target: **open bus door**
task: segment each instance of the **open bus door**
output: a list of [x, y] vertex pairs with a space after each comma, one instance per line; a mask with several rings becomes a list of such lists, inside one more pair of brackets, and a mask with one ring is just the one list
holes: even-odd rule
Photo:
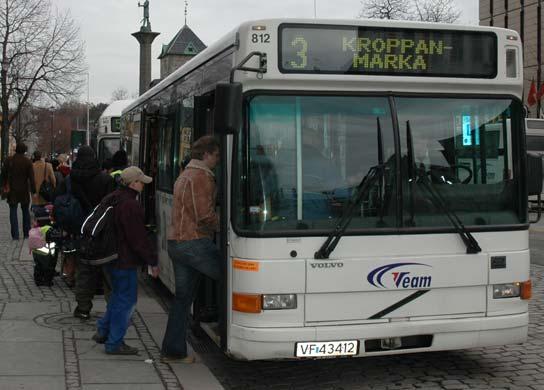
[[[221, 158], [220, 163], [216, 170], [217, 194], [217, 211], [220, 218], [220, 230], [216, 237], [221, 256], [221, 272], [222, 278], [217, 282], [205, 277], [201, 286], [193, 308], [194, 319], [224, 351], [227, 347], [227, 341], [228, 297], [229, 293], [228, 284], [228, 236], [229, 232], [228, 197], [230, 192], [228, 186], [229, 159], [227, 136], [236, 133], [241, 125], [242, 99], [242, 89], [241, 84], [219, 84], [214, 92], [201, 97], [195, 100], [195, 140], [199, 137], [205, 135], [213, 135], [220, 139], [220, 148]], [[212, 310], [217, 307], [217, 322], [204, 323], [215, 318], [203, 318], [204, 314], [208, 314], [207, 310]]]
[[[217, 343], [222, 339], [220, 330], [221, 326], [218, 321], [218, 318], [225, 317], [218, 314], [222, 309], [218, 301], [218, 295], [221, 290], [215, 281], [206, 276], [203, 276], [193, 305], [193, 329], [196, 330], [200, 327]], [[195, 97], [194, 102], [194, 125], [193, 142], [206, 135], [213, 135], [214, 95], [212, 92], [205, 95]], [[220, 194], [224, 192], [217, 181], [217, 199], [219, 204]], [[222, 170], [224, 162], [222, 159], [215, 172]], [[218, 215], [221, 215], [222, 210], [219, 206], [217, 210]], [[219, 232], [219, 236], [225, 232]], [[216, 242], [218, 241], [216, 236]]]
[[156, 209], [155, 205], [156, 197], [156, 181], [158, 169], [157, 164], [159, 125], [159, 116], [154, 114], [144, 113], [142, 130], [140, 146], [140, 157], [141, 155], [140, 167], [145, 174], [155, 179], [148, 185], [144, 186], [143, 195], [141, 198], [145, 211], [145, 224], [153, 226], [156, 224]]
[[241, 122], [241, 108], [242, 90], [240, 84], [219, 84], [216, 90], [205, 95], [195, 98], [194, 113], [194, 135], [193, 142], [205, 135], [213, 135], [220, 140], [220, 148], [221, 158], [220, 163], [216, 169], [217, 199], [217, 213], [220, 217], [220, 229], [215, 241], [219, 248], [221, 256], [221, 271], [222, 279], [216, 282], [204, 276], [193, 307], [193, 316], [194, 324], [200, 326], [224, 351], [227, 346], [227, 322], [228, 285], [227, 281], [228, 247], [228, 200], [229, 190], [227, 186], [229, 169], [227, 135], [232, 134], [237, 130]]

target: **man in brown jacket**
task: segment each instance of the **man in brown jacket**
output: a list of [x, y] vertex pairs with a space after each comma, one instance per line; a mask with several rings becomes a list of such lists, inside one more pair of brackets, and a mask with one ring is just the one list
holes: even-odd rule
[[210, 136], [204, 136], [194, 143], [191, 153], [192, 160], [178, 178], [174, 186], [174, 196], [170, 229], [168, 235], [168, 252], [173, 264], [175, 277], [175, 299], [170, 309], [167, 327], [164, 337], [161, 351], [163, 362], [174, 362], [191, 363], [195, 361], [194, 356], [187, 355], [186, 337], [187, 323], [189, 312], [201, 275], [206, 275], [215, 280], [220, 279], [220, 255], [218, 249], [212, 240], [214, 234], [218, 229], [219, 223], [215, 208], [216, 190], [214, 173], [212, 171], [219, 162], [219, 144], [216, 139]]
[[27, 148], [25, 144], [21, 143], [16, 145], [15, 155], [7, 159], [2, 168], [2, 185], [6, 192], [5, 196], [10, 207], [10, 215], [11, 233], [12, 239], [19, 240], [19, 233], [17, 213], [17, 205], [21, 205], [23, 224], [23, 234], [25, 238], [28, 237], [30, 226], [30, 216], [29, 211], [30, 193], [36, 193], [32, 162], [25, 155]]

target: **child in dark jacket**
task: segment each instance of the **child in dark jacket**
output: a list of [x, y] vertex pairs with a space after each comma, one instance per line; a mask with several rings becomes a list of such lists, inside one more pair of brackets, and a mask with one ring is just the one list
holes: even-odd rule
[[121, 174], [122, 187], [111, 194], [117, 201], [114, 207], [114, 215], [118, 246], [118, 259], [106, 265], [105, 269], [111, 277], [112, 293], [107, 305], [106, 313], [97, 322], [97, 332], [92, 338], [98, 343], [105, 343], [105, 350], [107, 354], [118, 355], [133, 355], [138, 354], [138, 349], [124, 344], [124, 338], [137, 301], [137, 269], [144, 264], [151, 266], [152, 276], [156, 278], [159, 272], [157, 255], [149, 241], [144, 222], [144, 212], [136, 197], [142, 191], [145, 185], [151, 182], [152, 178], [145, 175], [139, 168], [132, 166], [123, 170]]

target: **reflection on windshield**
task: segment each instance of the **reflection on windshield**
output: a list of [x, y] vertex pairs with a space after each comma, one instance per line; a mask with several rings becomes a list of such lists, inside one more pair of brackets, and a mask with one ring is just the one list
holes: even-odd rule
[[[237, 226], [244, 230], [267, 232], [294, 230], [330, 230], [337, 218], [342, 215], [355, 187], [371, 167], [384, 162], [384, 176], [368, 192], [355, 212], [349, 229], [370, 229], [408, 227], [451, 227], [450, 221], [421, 192], [416, 184], [411, 193], [406, 168], [406, 146], [404, 137], [400, 136], [402, 149], [396, 154], [391, 110], [388, 97], [326, 96], [276, 96], [254, 96], [249, 103], [249, 126], [244, 136], [239, 137], [238, 158], [239, 174], [236, 219]], [[405, 123], [411, 121], [416, 168], [426, 171], [432, 185], [444, 196], [447, 204], [467, 226], [518, 223], [524, 221], [523, 210], [518, 209], [521, 184], [514, 176], [521, 148], [517, 136], [520, 130], [512, 126], [520, 118], [517, 106], [509, 100], [396, 98], [400, 134], [405, 134]], [[383, 155], [379, 156], [377, 133], [382, 133]], [[403, 220], [396, 218], [399, 206], [402, 210]], [[407, 224], [412, 212], [413, 224]], [[489, 202], [489, 197], [496, 198], [497, 202]], [[397, 189], [397, 182], [403, 185]], [[407, 199], [413, 197], [413, 204]]]
[[[370, 168], [378, 163], [377, 122], [381, 122], [385, 157], [393, 164], [394, 145], [391, 116], [387, 97], [331, 97], [259, 96], [252, 99], [250, 107], [250, 130], [245, 145], [241, 145], [249, 158], [245, 169], [248, 187], [240, 188], [239, 219], [241, 224], [255, 230], [310, 229], [330, 229], [331, 224], [342, 214], [344, 207], [352, 192]], [[377, 219], [378, 193], [387, 193], [389, 209], [385, 211], [384, 220], [394, 223], [394, 204], [391, 200], [391, 189], [381, 192], [374, 187], [361, 205], [352, 224], [360, 227], [375, 227]]]

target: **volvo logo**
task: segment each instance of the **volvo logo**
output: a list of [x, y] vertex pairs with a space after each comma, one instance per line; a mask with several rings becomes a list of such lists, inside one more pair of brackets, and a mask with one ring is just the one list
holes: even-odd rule
[[317, 268], [322, 269], [341, 268], [345, 265], [341, 262], [323, 262], [321, 263], [310, 263], [311, 267], [315, 269]]

